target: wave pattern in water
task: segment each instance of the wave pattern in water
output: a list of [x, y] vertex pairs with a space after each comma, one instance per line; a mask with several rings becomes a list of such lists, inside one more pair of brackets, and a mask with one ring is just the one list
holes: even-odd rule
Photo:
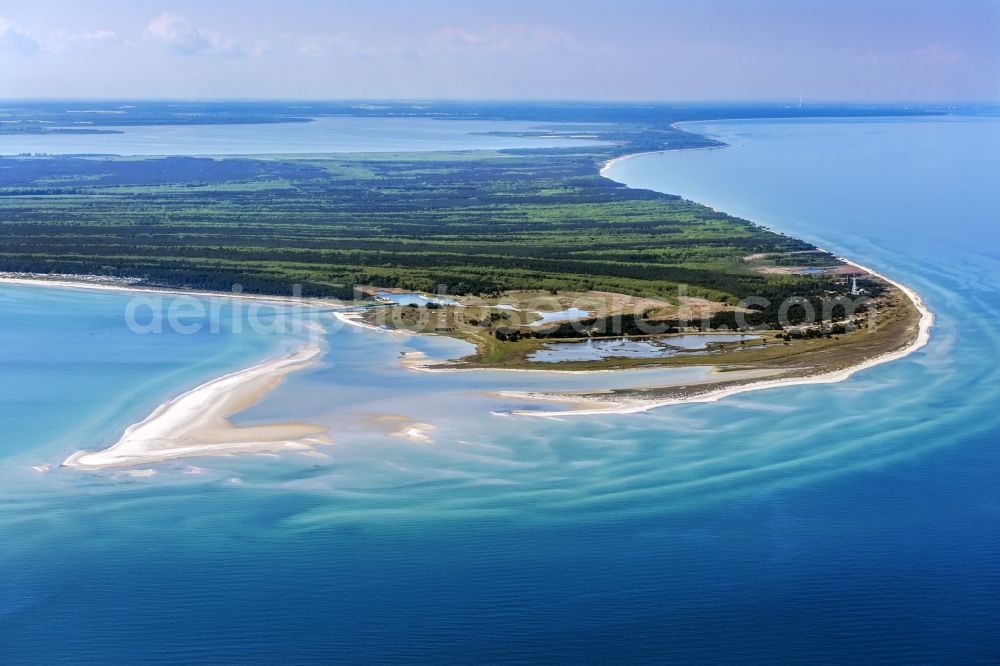
[[[675, 171], [770, 215], [762, 219], [876, 267], [918, 289], [938, 318], [929, 346], [903, 360], [868, 370], [843, 383], [745, 393], [716, 403], [675, 406], [640, 415], [548, 420], [487, 416], [500, 378], [403, 372], [394, 365], [401, 350], [445, 351], [448, 341], [409, 340], [352, 329], [331, 334], [328, 363], [293, 379], [242, 420], [330, 415], [335, 441], [326, 458], [229, 457], [165, 466], [151, 479], [29, 469], [54, 449], [24, 447], [4, 458], [0, 500], [0, 642], [4, 660], [34, 662], [317, 661], [644, 661], [774, 663], [995, 663], [1000, 653], [996, 632], [1000, 594], [998, 513], [1000, 342], [994, 315], [1000, 305], [996, 232], [981, 227], [993, 190], [973, 180], [910, 206], [891, 192], [927, 191], [921, 179], [958, 160], [980, 160], [976, 173], [995, 174], [995, 133], [970, 125], [959, 156], [937, 151], [934, 170], [914, 158], [857, 166], [851, 123], [768, 124], [764, 139], [752, 125], [734, 125], [733, 149], [619, 163], [629, 182], [671, 190]], [[809, 187], [811, 180], [851, 184], [891, 168], [908, 189], [885, 190], [908, 223], [909, 234], [868, 214], [865, 195], [832, 208]], [[911, 120], [880, 124], [883, 134], [864, 134], [868, 154], [913, 144], [935, 130]], [[434, 421], [433, 443], [416, 443], [367, 431], [375, 416]], [[942, 242], [936, 231], [945, 215], [955, 243]]]

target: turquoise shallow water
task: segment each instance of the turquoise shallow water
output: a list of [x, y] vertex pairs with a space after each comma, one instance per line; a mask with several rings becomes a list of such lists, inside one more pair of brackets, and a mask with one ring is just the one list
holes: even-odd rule
[[[939, 318], [929, 346], [904, 360], [865, 371], [845, 383], [750, 392], [717, 403], [676, 406], [644, 414], [556, 420], [489, 415], [491, 409], [518, 405], [487, 394], [498, 387], [557, 387], [607, 379], [491, 373], [421, 374], [397, 368], [399, 352], [456, 353], [461, 345], [444, 339], [402, 338], [348, 327], [328, 335], [325, 362], [289, 381], [239, 421], [299, 418], [330, 423], [335, 441], [325, 459], [241, 457], [196, 460], [202, 474], [187, 474], [186, 462], [162, 466], [152, 479], [30, 468], [59, 460], [83, 441], [102, 441], [170, 393], [250, 357], [270, 354], [286, 340], [248, 335], [126, 337], [121, 333], [121, 296], [3, 288], [1, 412], [7, 430], [0, 463], [0, 654], [10, 663], [391, 661], [421, 658], [465, 662], [533, 660], [777, 663], [994, 663], [1000, 656], [1000, 530], [998, 373], [1000, 254], [995, 196], [1000, 121], [954, 118], [929, 120], [724, 122], [699, 126], [731, 144], [730, 148], [646, 156], [620, 162], [610, 175], [631, 185], [679, 193], [812, 240], [916, 287]], [[372, 424], [386, 415], [436, 424], [431, 445], [387, 436]], [[81, 361], [81, 371], [45, 367], [43, 352]], [[39, 396], [54, 396], [65, 409], [41, 410]], [[148, 388], [131, 398], [123, 386], [137, 382]]]
[[[266, 333], [256, 334], [248, 325], [241, 335], [233, 335], [233, 303], [220, 300], [217, 335], [209, 327], [207, 299], [201, 299], [207, 316], [177, 320], [186, 325], [204, 324], [197, 334], [181, 334], [166, 324], [169, 307], [176, 299], [148, 296], [135, 311], [134, 322], [150, 329], [147, 333], [134, 334], [127, 325], [127, 305], [134, 295], [85, 289], [60, 289], [0, 283], [0, 421], [4, 442], [1, 456], [25, 455], [43, 465], [64, 449], [114, 443], [123, 425], [142, 418], [165, 399], [236, 367], [271, 356], [290, 343]], [[153, 332], [154, 316], [165, 323]], [[262, 324], [274, 317], [269, 312]]]

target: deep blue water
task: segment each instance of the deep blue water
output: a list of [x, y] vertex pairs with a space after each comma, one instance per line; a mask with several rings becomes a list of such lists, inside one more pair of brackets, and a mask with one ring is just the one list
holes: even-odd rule
[[[602, 377], [544, 379], [504, 373], [429, 375], [398, 369], [398, 352], [455, 353], [458, 343], [345, 329], [330, 334], [325, 363], [295, 377], [241, 419], [327, 419], [335, 441], [326, 458], [206, 458], [193, 461], [204, 473], [185, 474], [185, 464], [163, 465], [152, 479], [30, 468], [107, 440], [108, 431], [141, 417], [150, 405], [218, 369], [194, 364], [193, 348], [216, 349], [216, 366], [273, 350], [274, 340], [223, 334], [203, 340], [130, 336], [113, 343], [122, 304], [104, 293], [87, 297], [0, 292], [22, 303], [0, 322], [5, 376], [21, 359], [38, 366], [32, 298], [55, 299], [53, 330], [53, 351], [91, 330], [99, 330], [94, 362], [115, 351], [129, 380], [149, 382], [145, 395], [119, 408], [109, 402], [123, 389], [94, 369], [64, 378], [70, 388], [59, 394], [109, 405], [107, 419], [71, 442], [60, 436], [73, 411], [48, 409], [34, 399], [23, 367], [0, 395], [6, 420], [22, 434], [4, 441], [0, 465], [0, 661], [7, 663], [347, 662], [556, 660], [677, 663], [996, 663], [1000, 658], [1000, 431], [997, 310], [1000, 305], [1000, 248], [995, 197], [1000, 121], [960, 118], [937, 120], [719, 122], [700, 125], [733, 145], [726, 149], [645, 156], [619, 163], [610, 175], [627, 183], [686, 195], [819, 243], [898, 278], [920, 291], [938, 318], [930, 345], [906, 359], [863, 372], [845, 383], [751, 392], [715, 403], [669, 407], [645, 414], [554, 420], [489, 415], [501, 401], [483, 389], [608, 382]], [[371, 418], [388, 414], [437, 424], [433, 444], [416, 444], [372, 430]], [[158, 343], [167, 368], [143, 368]]]

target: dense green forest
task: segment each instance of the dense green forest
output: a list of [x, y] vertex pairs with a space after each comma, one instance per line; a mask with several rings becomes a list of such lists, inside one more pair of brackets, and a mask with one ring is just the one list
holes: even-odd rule
[[452, 293], [478, 293], [520, 288], [597, 289], [655, 296], [675, 295], [678, 283], [690, 284], [690, 293], [717, 299], [769, 292], [816, 281], [805, 278], [771, 277], [749, 271], [740, 259], [748, 254], [809, 249], [809, 245], [675, 197], [626, 188], [597, 175], [597, 163], [604, 157], [592, 148], [575, 152], [416, 154], [277, 160], [173, 158], [143, 159], [33, 158], [0, 159], [0, 270], [106, 274], [145, 278], [154, 283], [226, 290], [238, 282], [248, 291], [289, 293], [292, 283], [302, 284], [307, 294], [350, 297], [355, 283], [434, 291], [442, 283]]
[[677, 197], [627, 188], [598, 175], [599, 164], [615, 155], [645, 149], [713, 145], [711, 140], [673, 128], [632, 123], [602, 126], [596, 133], [616, 145], [598, 146], [582, 142], [577, 148], [469, 152], [212, 159], [188, 157], [135, 158], [27, 156], [0, 158], [0, 271], [99, 274], [142, 278], [153, 284], [223, 290], [239, 283], [246, 292], [289, 294], [295, 283], [307, 294], [352, 298], [355, 284], [434, 291], [443, 286], [452, 294], [493, 293], [509, 289], [598, 290], [671, 298], [684, 283], [690, 295], [733, 302], [751, 294], [778, 300], [791, 295], [814, 296], [830, 285], [827, 278], [761, 274], [742, 261], [746, 255], [812, 250], [810, 245]]

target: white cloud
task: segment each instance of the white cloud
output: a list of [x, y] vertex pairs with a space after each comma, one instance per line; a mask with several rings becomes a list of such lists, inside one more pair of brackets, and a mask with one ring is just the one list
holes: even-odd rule
[[535, 51], [547, 48], [572, 46], [572, 41], [566, 33], [540, 25], [494, 25], [485, 29], [475, 30], [453, 27], [445, 27], [437, 30], [426, 36], [427, 43], [433, 48], [454, 50], [459, 49], [477, 49], [506, 52], [515, 51]]
[[217, 32], [196, 27], [185, 17], [167, 12], [155, 18], [148, 25], [146, 35], [148, 39], [169, 48], [182, 55], [205, 54], [220, 57], [239, 57], [245, 55], [245, 51], [235, 39]]
[[87, 32], [82, 35], [84, 41], [95, 43], [117, 43], [121, 41], [115, 32], [108, 30], [101, 29], [95, 31]]
[[187, 19], [178, 15], [169, 13], [164, 13], [150, 21], [145, 34], [153, 41], [170, 47], [180, 53], [190, 55], [204, 50], [209, 47], [210, 43]]
[[0, 49], [7, 50], [12, 50], [22, 55], [29, 56], [35, 55], [41, 51], [40, 44], [32, 35], [20, 28], [14, 25], [9, 21], [0, 16]]

